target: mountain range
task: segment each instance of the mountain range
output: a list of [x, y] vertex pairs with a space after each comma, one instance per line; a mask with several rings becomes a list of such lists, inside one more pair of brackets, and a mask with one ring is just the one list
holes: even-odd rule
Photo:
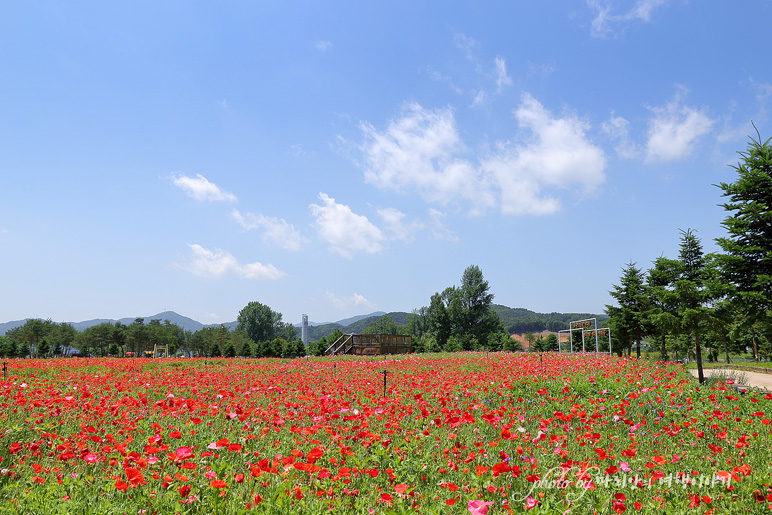
[[[538, 313], [522, 308], [514, 308], [493, 304], [492, 309], [498, 313], [505, 328], [511, 333], [539, 332], [545, 329], [554, 330], [558, 328], [567, 329], [569, 321], [597, 318], [600, 325], [608, 318], [604, 315], [595, 315], [587, 313]], [[389, 312], [378, 311], [369, 314], [356, 316], [333, 322], [321, 323], [309, 322], [309, 340], [314, 341], [332, 334], [336, 329], [346, 334], [361, 333], [371, 323], [388, 314], [398, 326], [406, 325], [410, 313], [404, 312]], [[165, 311], [155, 315], [143, 317], [145, 323], [155, 320], [168, 321], [187, 331], [195, 332], [203, 328], [224, 326], [230, 330], [235, 330], [238, 324], [236, 321], [220, 324], [205, 324], [171, 311]], [[109, 319], [96, 319], [70, 323], [77, 331], [81, 332], [90, 327], [103, 323], [114, 323], [119, 322], [126, 325], [133, 323], [137, 317], [128, 317], [117, 320]], [[8, 331], [25, 324], [27, 319], [0, 323], [0, 336]], [[300, 324], [294, 324], [298, 331], [300, 337]]]
[[[153, 320], [168, 321], [179, 326], [184, 330], [194, 332], [204, 328], [225, 326], [228, 330], [235, 330], [238, 325], [237, 321], [220, 324], [204, 324], [195, 320], [172, 311], [165, 311], [154, 315], [142, 317], [127, 317], [119, 319], [95, 319], [77, 322], [68, 322], [76, 331], [81, 332], [91, 327], [104, 323], [114, 323], [119, 322], [125, 325], [133, 323], [136, 318], [143, 318], [146, 324]], [[368, 320], [364, 327], [370, 323], [371, 319], [376, 319], [387, 313], [380, 311], [364, 315], [360, 315], [334, 322], [308, 322], [312, 333], [318, 332], [314, 328], [325, 327], [335, 327], [328, 332], [333, 333], [334, 328], [344, 328], [368, 318]], [[4, 335], [8, 331], [24, 325], [28, 319], [0, 323], [0, 335]], [[300, 328], [302, 324], [298, 323], [294, 327]]]

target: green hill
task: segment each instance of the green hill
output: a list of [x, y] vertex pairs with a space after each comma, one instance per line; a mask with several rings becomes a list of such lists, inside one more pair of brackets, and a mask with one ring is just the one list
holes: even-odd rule
[[523, 308], [512, 308], [495, 304], [491, 308], [498, 314], [503, 324], [507, 331], [513, 334], [534, 333], [547, 330], [556, 332], [560, 330], [569, 329], [569, 322], [574, 321], [591, 318], [597, 318], [599, 327], [604, 325], [608, 317], [604, 315], [585, 313], [539, 313]]

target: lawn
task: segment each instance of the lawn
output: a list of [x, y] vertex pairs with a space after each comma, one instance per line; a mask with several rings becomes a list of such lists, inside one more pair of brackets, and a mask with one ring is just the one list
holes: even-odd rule
[[738, 394], [723, 385], [701, 388], [681, 365], [587, 354], [463, 353], [390, 357], [280, 360], [212, 359], [181, 360], [107, 359], [10, 361], [7, 379], [0, 384], [0, 513], [150, 514], [155, 513], [379, 513], [545, 514], [632, 513], [757, 513], [772, 510], [771, 394]]

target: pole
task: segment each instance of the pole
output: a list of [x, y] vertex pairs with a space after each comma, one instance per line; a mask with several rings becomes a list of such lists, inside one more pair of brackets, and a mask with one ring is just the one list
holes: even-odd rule
[[387, 377], [388, 372], [385, 369], [382, 371], [384, 383], [383, 390], [383, 396], [385, 399], [386, 395]]

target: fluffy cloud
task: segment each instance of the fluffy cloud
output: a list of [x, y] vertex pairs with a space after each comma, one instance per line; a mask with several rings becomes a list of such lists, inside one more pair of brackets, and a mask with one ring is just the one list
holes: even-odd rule
[[370, 308], [374, 307], [373, 303], [358, 293], [354, 293], [349, 296], [339, 296], [330, 291], [326, 291], [325, 296], [330, 303], [337, 309], [342, 311], [350, 309], [353, 307], [365, 307]]
[[646, 162], [652, 162], [673, 161], [686, 157], [691, 154], [698, 139], [710, 131], [714, 122], [703, 112], [683, 104], [683, 98], [687, 91], [683, 88], [679, 88], [679, 90], [671, 101], [664, 106], [650, 108], [653, 115], [649, 123], [648, 137], [646, 147]]
[[400, 240], [406, 242], [412, 242], [415, 238], [415, 234], [424, 228], [424, 224], [418, 221], [414, 221], [407, 223], [404, 220], [406, 215], [400, 211], [394, 208], [382, 208], [377, 211], [384, 224], [384, 228], [388, 233], [392, 239]]
[[429, 201], [444, 204], [459, 198], [465, 199], [477, 209], [493, 206], [495, 201], [484, 179], [470, 163], [454, 156], [463, 149], [451, 109], [428, 110], [413, 102], [405, 106], [399, 119], [390, 122], [385, 132], [379, 132], [370, 124], [363, 124], [361, 128], [365, 136], [365, 142], [362, 148], [365, 161], [365, 180], [379, 188], [400, 191], [416, 191]]
[[561, 206], [558, 199], [543, 195], [542, 190], [546, 187], [566, 189], [577, 186], [585, 192], [591, 191], [604, 181], [605, 156], [602, 150], [590, 142], [585, 133], [590, 127], [574, 115], [556, 118], [534, 98], [526, 93], [514, 113], [519, 126], [531, 134], [529, 141], [500, 143], [493, 152], [476, 165], [460, 156], [465, 149], [455, 125], [454, 115], [450, 109], [428, 110], [417, 104], [407, 104], [399, 119], [391, 121], [384, 132], [379, 132], [368, 123], [361, 126], [366, 139], [363, 148], [366, 181], [382, 189], [417, 192], [430, 202], [445, 204], [452, 202], [466, 202], [471, 214], [479, 214], [490, 208], [499, 207], [504, 214], [544, 214], [556, 211]]
[[595, 36], [606, 36], [614, 30], [611, 26], [626, 22], [637, 21], [650, 21], [654, 10], [666, 4], [670, 0], [637, 0], [626, 10], [623, 8], [620, 14], [613, 4], [620, 3], [610, 0], [587, 0], [588, 6], [596, 12], [596, 16], [592, 22], [592, 34]]
[[607, 162], [603, 151], [588, 140], [585, 133], [589, 126], [574, 115], [556, 119], [541, 103], [526, 93], [514, 113], [520, 127], [529, 130], [532, 134], [531, 140], [525, 144], [511, 144], [501, 145], [498, 154], [483, 163], [483, 167], [493, 175], [501, 191], [501, 209], [503, 213], [518, 214], [546, 214], [560, 209], [559, 199], [543, 196], [541, 191], [545, 186], [563, 188], [577, 186], [586, 191], [592, 191], [605, 180], [604, 169]]
[[428, 211], [429, 212], [430, 224], [429, 229], [434, 237], [439, 240], [449, 241], [455, 243], [459, 242], [460, 238], [447, 228], [444, 221], [447, 215], [440, 211], [430, 207]]
[[270, 217], [260, 214], [247, 213], [243, 216], [238, 210], [234, 209], [231, 213], [231, 217], [245, 230], [258, 230], [262, 231], [262, 239], [264, 243], [291, 251], [296, 251], [300, 250], [303, 241], [299, 232], [293, 226], [285, 220], [274, 217]]
[[264, 265], [258, 262], [244, 264], [240, 264], [233, 255], [221, 249], [209, 250], [197, 244], [189, 244], [192, 254], [187, 264], [177, 265], [183, 269], [198, 276], [209, 278], [218, 278], [230, 274], [247, 279], [266, 279], [275, 280], [286, 275], [271, 265]]
[[323, 193], [318, 194], [323, 205], [311, 204], [309, 207], [312, 214], [316, 219], [313, 225], [321, 238], [329, 243], [331, 250], [346, 258], [352, 258], [354, 252], [376, 253], [383, 249], [382, 242], [385, 238], [380, 229], [373, 224], [364, 216], [353, 213], [349, 206], [337, 203], [335, 199]]
[[615, 149], [618, 155], [623, 158], [630, 159], [636, 158], [640, 155], [640, 151], [636, 144], [629, 138], [629, 121], [622, 117], [614, 116], [613, 111], [609, 119], [601, 124], [601, 131], [606, 134], [611, 139], [616, 141]]
[[237, 202], [237, 196], [220, 188], [216, 184], [212, 183], [202, 175], [198, 174], [194, 177], [187, 176], [181, 173], [177, 173], [172, 176], [173, 184], [184, 191], [187, 195], [199, 201], [216, 201]]

